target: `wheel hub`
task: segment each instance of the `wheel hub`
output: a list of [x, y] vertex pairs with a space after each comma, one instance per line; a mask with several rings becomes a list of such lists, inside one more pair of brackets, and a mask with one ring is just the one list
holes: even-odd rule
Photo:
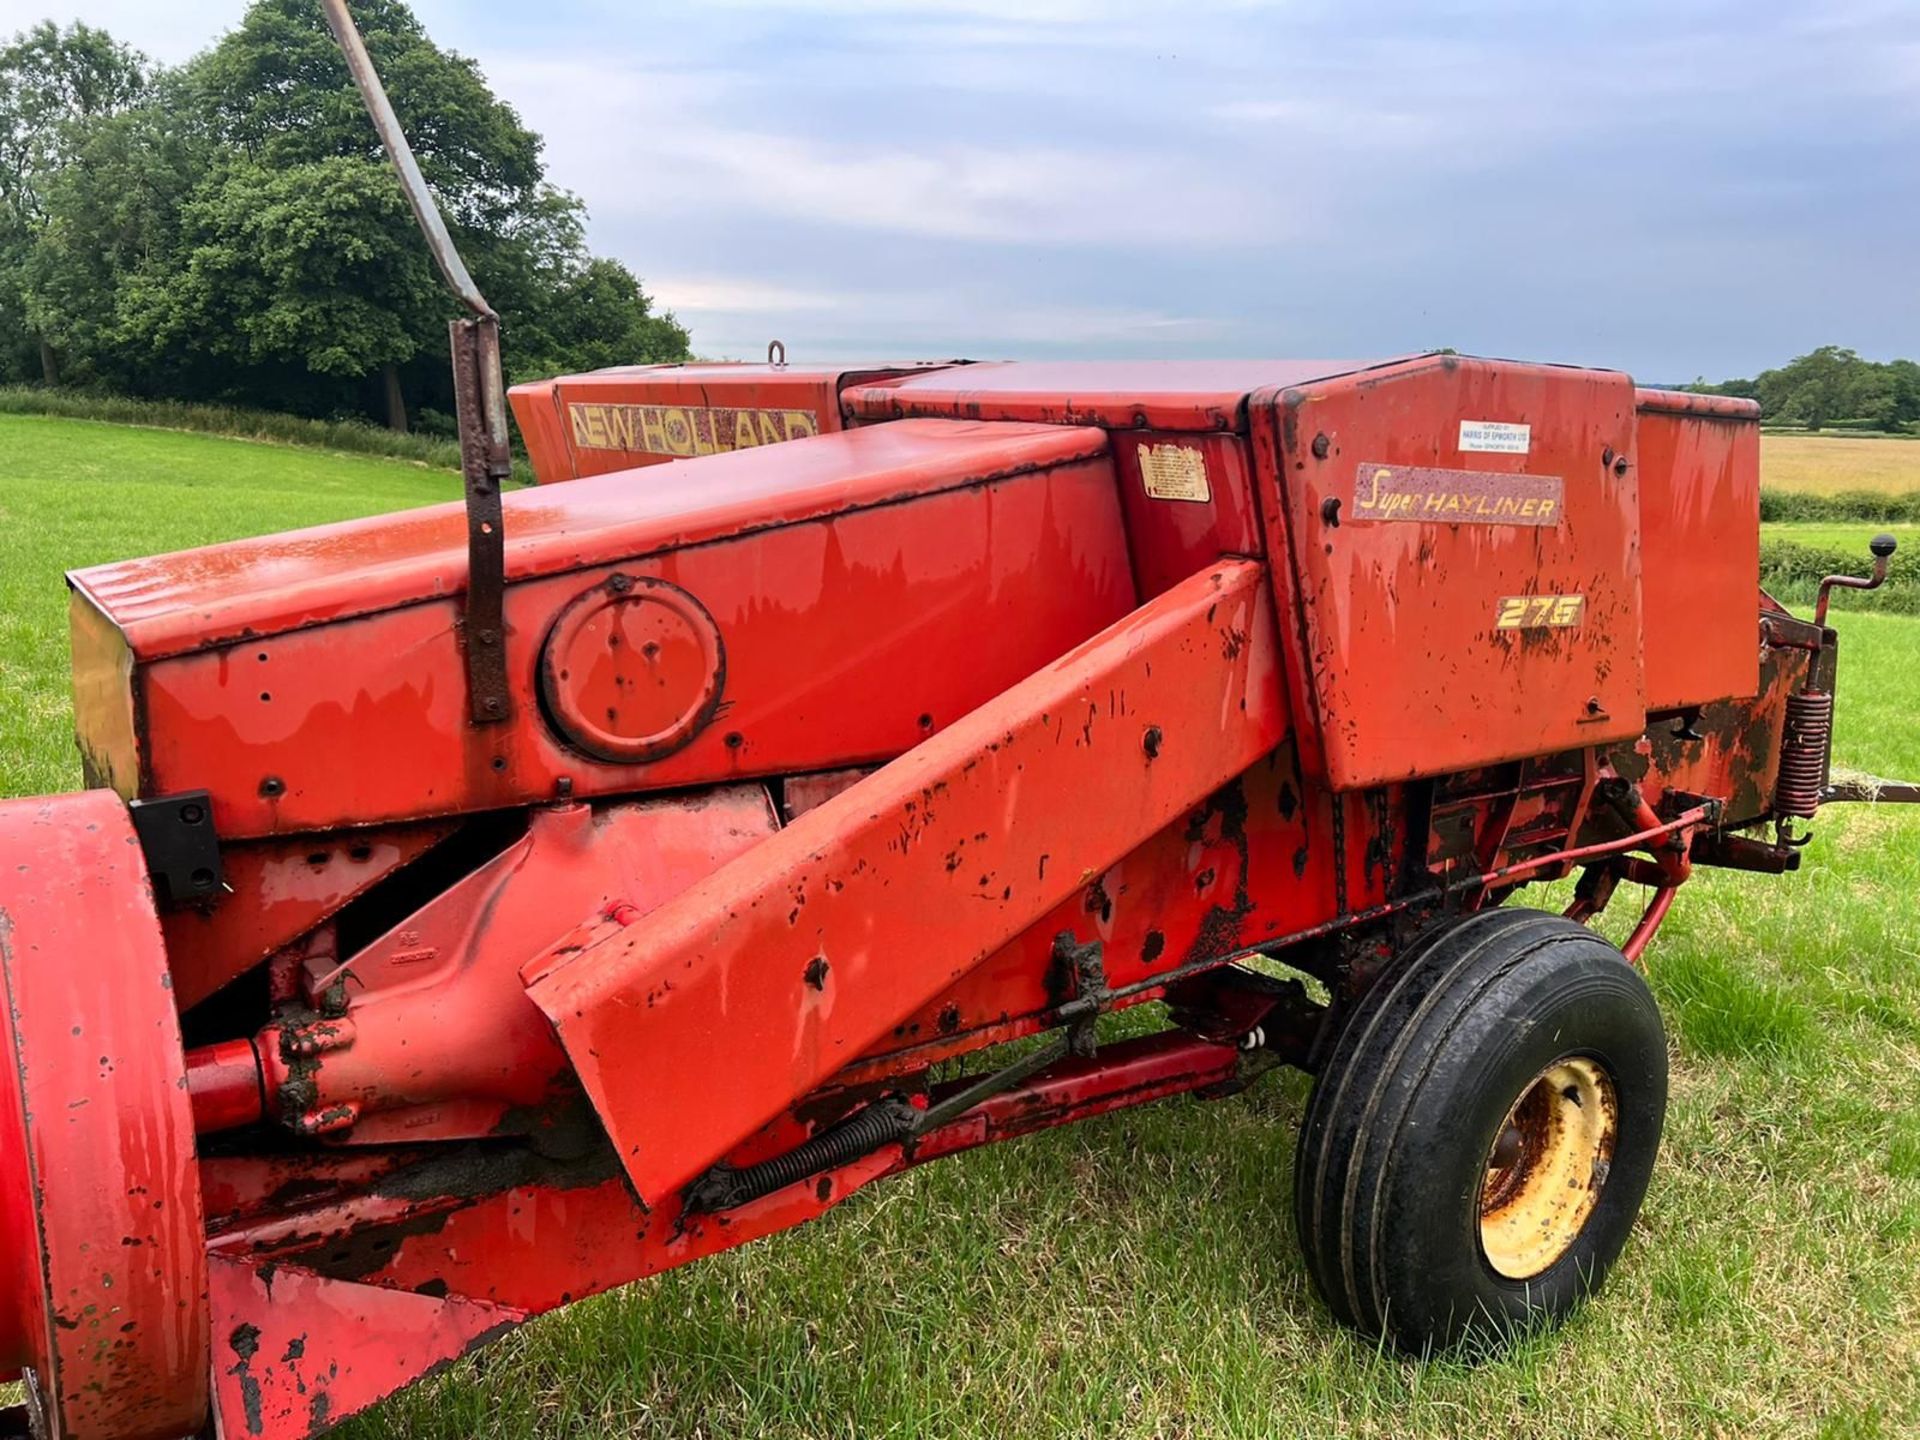
[[1508, 1113], [1489, 1150], [1479, 1206], [1480, 1245], [1487, 1262], [1500, 1275], [1517, 1280], [1532, 1278], [1551, 1268], [1569, 1250], [1591, 1215], [1606, 1181], [1618, 1131], [1618, 1104], [1611, 1076], [1597, 1060], [1576, 1056], [1554, 1061], [1529, 1083]]

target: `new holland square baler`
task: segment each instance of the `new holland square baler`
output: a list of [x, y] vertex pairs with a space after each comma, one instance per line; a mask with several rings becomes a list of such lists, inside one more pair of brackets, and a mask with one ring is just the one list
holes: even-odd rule
[[[506, 431], [492, 323], [424, 205], [436, 256], [476, 317], [453, 326], [468, 502], [73, 572], [70, 635], [85, 792], [0, 803], [0, 1366], [29, 1382], [15, 1427], [76, 1440], [310, 1436], [538, 1313], [810, 1220], [874, 1181], [958, 1151], [1170, 1096], [1230, 1096], [1281, 1062], [1315, 1077], [1293, 1169], [1297, 1227], [1315, 1287], [1340, 1319], [1413, 1352], [1486, 1345], [1564, 1314], [1603, 1279], [1634, 1223], [1660, 1140], [1668, 1062], [1660, 1019], [1635, 963], [1697, 868], [1791, 872], [1818, 806], [1862, 791], [1828, 780], [1837, 645], [1824, 610], [1803, 621], [1757, 591], [1758, 428], [1747, 402], [1639, 389], [1621, 373], [1429, 354], [1375, 363], [980, 364], [803, 372], [780, 363], [607, 372], [520, 389], [513, 404], [547, 486], [501, 495]], [[1621, 949], [1587, 927], [1623, 881], [1651, 897]], [[1578, 876], [1565, 915], [1510, 903], [1531, 884]], [[1148, 1001], [1165, 1023], [1113, 1026], [1102, 1018]]]
[[[1603, 1278], [1633, 1223], [1659, 1142], [1668, 1063], [1660, 1020], [1634, 962], [1698, 866], [1789, 872], [1827, 786], [1836, 636], [1757, 594], [1757, 422], [1744, 402], [1642, 390], [1618, 373], [1433, 355], [1379, 363], [995, 364], [930, 368], [839, 385], [823, 432], [507, 494], [495, 638], [472, 630], [467, 513], [457, 504], [77, 571], [71, 576], [75, 711], [89, 791], [0, 804], [0, 954], [7, 993], [0, 1350], [29, 1380], [43, 1434], [110, 1439], [310, 1435], [534, 1314], [813, 1218], [873, 1181], [956, 1151], [1172, 1095], [1228, 1096], [1280, 1061], [1316, 1077], [1294, 1169], [1297, 1223], [1315, 1285], [1340, 1318], [1412, 1350], [1481, 1342], [1564, 1312]], [[539, 406], [577, 443], [611, 426], [761, 424], [756, 386], [837, 381], [745, 365], [649, 374], [681, 402], [609, 400], [632, 376], [588, 377], [515, 395], [543, 468]], [[1585, 926], [1621, 881], [1652, 887], [1624, 954]], [[1580, 876], [1566, 916], [1506, 903], [1530, 883]], [[1101, 1017], [1160, 1000], [1167, 1024], [1108, 1044]]]

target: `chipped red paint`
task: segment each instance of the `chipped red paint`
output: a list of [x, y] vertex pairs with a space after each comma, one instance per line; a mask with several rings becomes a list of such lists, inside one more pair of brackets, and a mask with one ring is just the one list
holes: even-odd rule
[[1754, 621], [1753, 590], [1759, 570], [1759, 530], [1748, 519], [1759, 512], [1759, 415], [1755, 403], [1640, 389], [1636, 395], [1647, 709], [1657, 712], [1753, 696], [1759, 683], [1756, 649], [1748, 642]]
[[195, 1005], [287, 945], [304, 936], [354, 898], [417, 858], [454, 829], [445, 822], [413, 825], [363, 828], [344, 833], [226, 847], [222, 857], [227, 894], [217, 904], [177, 908], [160, 917], [177, 999], [182, 1009]]
[[524, 1312], [463, 1298], [419, 1294], [328, 1279], [287, 1264], [268, 1271], [218, 1255], [211, 1260], [211, 1306], [215, 1336], [214, 1376], [221, 1434], [227, 1440], [286, 1440], [318, 1434], [389, 1394], [401, 1384], [428, 1374], [525, 1319]]

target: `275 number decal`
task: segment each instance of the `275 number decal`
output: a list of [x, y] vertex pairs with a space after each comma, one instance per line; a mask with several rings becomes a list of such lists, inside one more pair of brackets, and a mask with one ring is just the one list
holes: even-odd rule
[[1499, 603], [1495, 628], [1501, 630], [1514, 630], [1548, 628], [1572, 628], [1578, 626], [1583, 616], [1585, 596], [1579, 594], [1569, 595], [1545, 594], [1539, 595], [1503, 597]]

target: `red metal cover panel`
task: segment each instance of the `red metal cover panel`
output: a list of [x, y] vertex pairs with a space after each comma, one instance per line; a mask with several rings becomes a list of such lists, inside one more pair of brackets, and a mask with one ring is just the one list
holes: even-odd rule
[[1381, 360], [1301, 360], [1229, 361], [1087, 361], [982, 363], [859, 386], [847, 385], [842, 398], [849, 414], [869, 420], [938, 415], [978, 419], [1022, 420], [1119, 428], [1199, 431], [1244, 429], [1246, 397], [1254, 391], [1291, 387], [1384, 364]]
[[544, 483], [798, 439], [842, 429], [839, 396], [843, 385], [910, 372], [917, 366], [813, 367], [734, 363], [622, 367], [513, 387], [508, 394], [538, 480]]
[[[1046, 426], [919, 421], [846, 432], [799, 446], [707, 457], [698, 464], [643, 477], [631, 470], [550, 491], [519, 491], [502, 496], [508, 584], [636, 555], [677, 549], [1103, 455], [1107, 441], [1097, 432]], [[72, 571], [68, 581], [109, 617], [142, 662], [459, 593], [465, 589], [467, 559], [464, 505], [452, 503]]]
[[1284, 628], [1299, 646], [1290, 668], [1298, 705], [1335, 789], [1361, 788], [1636, 736], [1644, 726], [1638, 488], [1633, 462], [1634, 394], [1624, 375], [1448, 356], [1314, 385], [1255, 402], [1265, 422], [1263, 496], [1278, 493], [1269, 518], [1271, 555], [1290, 556], [1296, 594], [1282, 598]]
[[1637, 393], [1647, 704], [1651, 710], [1691, 707], [1755, 694], [1759, 684], [1758, 650], [1753, 642], [1758, 586], [1760, 466], [1758, 408], [1754, 402], [1642, 389]]
[[[551, 801], [562, 787], [581, 797], [875, 763], [904, 751], [1132, 608], [1136, 600], [1105, 435], [1095, 430], [911, 421], [689, 463], [647, 476], [610, 476], [508, 496], [507, 661], [514, 723], [478, 729], [467, 724], [457, 594], [465, 576], [464, 538], [457, 506], [84, 573], [76, 582], [109, 595], [115, 616], [155, 654], [133, 676], [141, 695], [143, 785], [149, 793], [207, 788], [221, 835], [235, 839]], [[703, 706], [677, 749], [640, 758], [589, 755], [553, 728], [538, 691], [554, 617], [592, 591], [669, 585], [709, 615], [725, 649], [718, 706]]]

